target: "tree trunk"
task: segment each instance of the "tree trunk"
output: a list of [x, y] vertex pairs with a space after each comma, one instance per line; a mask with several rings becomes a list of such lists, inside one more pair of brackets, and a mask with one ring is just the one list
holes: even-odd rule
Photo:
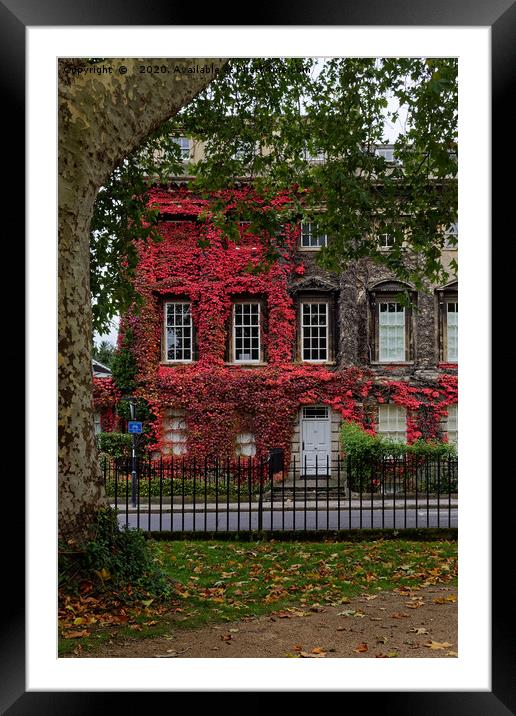
[[[58, 385], [59, 536], [64, 540], [85, 538], [92, 519], [102, 502], [103, 490], [94, 439], [91, 354], [92, 324], [89, 278], [89, 229], [96, 193], [119, 162], [165, 121], [190, 101], [214, 79], [227, 60], [207, 58], [172, 59], [152, 59], [152, 66], [167, 67], [167, 73], [141, 73], [139, 68], [149, 66], [149, 60], [126, 59], [112, 60], [93, 66], [85, 65], [83, 60], [60, 60], [59, 67], [59, 237], [58, 298]], [[111, 73], [98, 69], [112, 67]]]

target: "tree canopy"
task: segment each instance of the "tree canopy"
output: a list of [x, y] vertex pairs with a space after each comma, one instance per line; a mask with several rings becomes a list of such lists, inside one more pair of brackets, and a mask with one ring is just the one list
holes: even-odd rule
[[[429, 283], [444, 283], [449, 277], [440, 259], [448, 225], [457, 221], [457, 60], [453, 58], [295, 58], [231, 59], [211, 84], [122, 161], [98, 193], [91, 228], [91, 286], [95, 329], [102, 333], [111, 318], [137, 300], [131, 281], [138, 261], [134, 240], [160, 241], [157, 208], [148, 205], [145, 194], [150, 182], [166, 183], [171, 176], [186, 173], [176, 138], [184, 135], [204, 142], [204, 158], [188, 168], [188, 173], [195, 176], [189, 187], [206, 197], [245, 179], [264, 200], [272, 199], [279, 191], [290, 190], [292, 201], [274, 212], [255, 213], [249, 204], [233, 207], [230, 216], [222, 200], [214, 200], [212, 219], [232, 240], [239, 240], [234, 221], [247, 220], [273, 237], [271, 259], [281, 246], [281, 224], [302, 220], [314, 222], [332, 238], [318, 256], [324, 267], [336, 269], [365, 256], [385, 265], [401, 280], [408, 281], [420, 289]], [[397, 122], [402, 107], [406, 125], [394, 143], [394, 161], [388, 161], [375, 150], [386, 142], [385, 121]], [[380, 251], [377, 235], [388, 232], [392, 245], [388, 252]]]

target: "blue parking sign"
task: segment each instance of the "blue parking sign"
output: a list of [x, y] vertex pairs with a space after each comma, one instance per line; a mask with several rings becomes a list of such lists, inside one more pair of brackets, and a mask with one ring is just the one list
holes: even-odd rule
[[142, 422], [138, 421], [129, 421], [128, 424], [128, 433], [142, 433]]

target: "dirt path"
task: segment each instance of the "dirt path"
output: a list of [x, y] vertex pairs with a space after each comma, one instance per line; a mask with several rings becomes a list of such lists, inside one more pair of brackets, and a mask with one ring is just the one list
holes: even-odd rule
[[113, 643], [103, 645], [93, 653], [84, 653], [83, 657], [141, 658], [146, 657], [171, 658], [271, 658], [294, 656], [314, 658], [400, 657], [404, 658], [457, 657], [457, 589], [452, 587], [433, 587], [416, 591], [398, 592], [384, 592], [354, 598], [338, 607], [313, 606], [310, 611], [299, 609], [282, 610], [266, 617], [252, 618], [222, 625], [213, 625], [193, 630], [171, 629], [171, 634], [165, 637], [142, 639], [114, 639]]

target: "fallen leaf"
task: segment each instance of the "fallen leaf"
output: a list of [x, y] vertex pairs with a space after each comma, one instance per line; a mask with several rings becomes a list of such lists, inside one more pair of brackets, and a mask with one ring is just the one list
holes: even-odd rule
[[367, 643], [361, 643], [353, 650], [357, 653], [364, 653], [368, 651], [368, 647]]
[[325, 650], [321, 647], [314, 647], [311, 651], [312, 654], [326, 654]]
[[458, 657], [458, 653], [454, 651], [450, 651], [446, 653], [446, 656], [449, 656]]
[[452, 644], [447, 642], [440, 643], [438, 642], [431, 641], [424, 644], [424, 646], [434, 650], [441, 650], [452, 646]]
[[79, 638], [86, 637], [90, 635], [90, 632], [87, 630], [78, 631], [76, 630], [77, 631], [72, 631], [64, 632], [64, 635], [63, 633], [64, 638]]
[[439, 604], [454, 603], [458, 600], [457, 599], [456, 595], [452, 594], [449, 595], [445, 597], [434, 598], [433, 603]]
[[425, 628], [413, 628], [409, 630], [412, 634], [413, 633], [420, 635], [427, 635], [428, 633], [427, 629]]
[[395, 613], [390, 616], [395, 619], [408, 618], [409, 615], [408, 615], [404, 613]]

